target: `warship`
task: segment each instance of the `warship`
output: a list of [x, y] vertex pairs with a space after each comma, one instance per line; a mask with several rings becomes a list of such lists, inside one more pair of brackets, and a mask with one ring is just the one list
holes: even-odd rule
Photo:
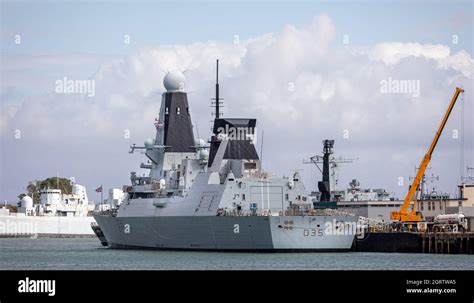
[[58, 188], [44, 188], [38, 193], [40, 194], [38, 204], [34, 204], [32, 198], [27, 195], [21, 198], [16, 212], [11, 212], [5, 207], [0, 208], [0, 237], [29, 237], [33, 236], [50, 237], [71, 237], [94, 236], [94, 232], [90, 229], [90, 225], [95, 223], [94, 219], [91, 215], [95, 205], [88, 198], [86, 188], [79, 184], [73, 184], [71, 194], [67, 194], [63, 192]]
[[215, 92], [212, 105], [215, 109], [212, 136], [208, 142], [194, 137], [183, 72], [175, 71], [168, 72], [162, 81], [166, 90], [162, 95], [159, 117], [155, 121], [156, 137], [145, 141], [143, 146], [131, 145], [130, 153], [141, 151], [148, 159], [148, 163], [141, 163], [140, 167], [150, 172], [141, 176], [131, 171], [131, 185], [124, 186], [125, 197], [118, 207], [105, 211], [97, 212], [93, 215], [97, 223], [93, 228], [103, 244], [113, 248], [237, 251], [349, 251], [357, 232], [357, 216], [335, 211], [327, 212], [316, 211], [297, 171], [289, 177], [277, 177], [264, 171], [255, 145], [257, 120], [253, 118], [223, 118], [221, 112], [222, 100], [219, 96], [218, 65], [217, 61]]

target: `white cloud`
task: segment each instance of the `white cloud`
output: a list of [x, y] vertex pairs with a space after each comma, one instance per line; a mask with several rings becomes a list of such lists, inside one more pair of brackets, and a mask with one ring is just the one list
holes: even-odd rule
[[473, 80], [474, 66], [474, 61], [466, 51], [462, 50], [455, 54], [438, 60], [438, 65], [440, 68], [447, 69], [451, 68], [462, 73], [463, 76]]
[[472, 75], [474, 70], [474, 61], [466, 51], [462, 50], [453, 55], [450, 54], [451, 52], [449, 47], [445, 45], [438, 45], [414, 43], [406, 43], [394, 42], [392, 43], [382, 43], [378, 44], [369, 50], [367, 53], [370, 59], [383, 61], [386, 65], [393, 65], [398, 63], [403, 59], [411, 57], [427, 59], [433, 59], [439, 68], [447, 69], [451, 68], [462, 73], [463, 76], [472, 79]]
[[[281, 32], [269, 33], [237, 44], [212, 42], [162, 46], [139, 50], [121, 59], [107, 59], [93, 76], [96, 82], [96, 97], [90, 98], [49, 94], [17, 98], [14, 103], [5, 100], [1, 115], [0, 132], [5, 148], [2, 161], [7, 170], [22, 170], [27, 175], [21, 183], [37, 178], [38, 159], [28, 158], [32, 154], [42, 153], [45, 140], [63, 153], [43, 156], [42, 161], [54, 176], [56, 167], [68, 167], [93, 185], [110, 179], [108, 186], [119, 186], [126, 181], [128, 171], [139, 165], [139, 159], [128, 156], [126, 149], [130, 143], [142, 143], [145, 138], [153, 136], [153, 120], [157, 115], [163, 89], [162, 80], [167, 69], [186, 70], [188, 96], [193, 117], [202, 138], [209, 135], [210, 99], [213, 95], [215, 59], [221, 59], [221, 94], [225, 99], [224, 116], [248, 116], [258, 118], [260, 127], [265, 129], [264, 166], [278, 174], [289, 173], [290, 169], [302, 167], [301, 158], [315, 154], [321, 150], [321, 139], [336, 138], [336, 151], [346, 156], [359, 157], [361, 162], [344, 167], [342, 183], [354, 177], [362, 178], [366, 186], [380, 186], [395, 190], [406, 190], [397, 187], [397, 176], [407, 176], [415, 165], [431, 139], [456, 85], [463, 85], [468, 93], [472, 90], [473, 60], [465, 50], [451, 56], [449, 46], [412, 43], [380, 43], [361, 52], [354, 52], [349, 46], [335, 45], [336, 29], [329, 16], [323, 14], [313, 19], [307, 27], [298, 28], [289, 24]], [[456, 153], [450, 150], [460, 142], [450, 137], [451, 130], [459, 127], [459, 110], [455, 109], [433, 162], [436, 168], [452, 178], [457, 173], [449, 163], [459, 163]], [[415, 79], [421, 82], [421, 96], [414, 99], [411, 94], [381, 94], [380, 82], [389, 78], [398, 79]], [[18, 88], [34, 82], [34, 77], [25, 82], [9, 82], [8, 87]], [[21, 129], [25, 135], [23, 140], [12, 140], [14, 129]], [[93, 176], [84, 171], [85, 167], [101, 167]], [[472, 141], [473, 129], [468, 127], [466, 137]], [[24, 65], [25, 73], [35, 74], [35, 65], [30, 70]], [[131, 131], [131, 139], [124, 139], [124, 130]], [[7, 77], [14, 66], [2, 71]], [[7, 187], [5, 178], [2, 182], [3, 192]], [[342, 138], [346, 130], [350, 138]], [[2, 94], [6, 92], [6, 87], [2, 87]], [[79, 148], [81, 155], [74, 154]], [[82, 154], [90, 156], [81, 159]]]
[[442, 59], [447, 58], [450, 54], [450, 47], [443, 45], [438, 45], [414, 43], [407, 43], [394, 42], [390, 43], [381, 43], [377, 45], [370, 50], [368, 54], [371, 59], [376, 60], [380, 60], [387, 64], [397, 64], [400, 60], [411, 56], [416, 57], [423, 57], [427, 59]]

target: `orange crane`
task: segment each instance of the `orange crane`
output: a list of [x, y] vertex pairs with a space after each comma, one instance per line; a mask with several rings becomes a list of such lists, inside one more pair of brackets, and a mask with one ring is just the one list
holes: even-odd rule
[[426, 169], [431, 159], [432, 154], [435, 148], [443, 130], [453, 108], [458, 98], [459, 94], [464, 92], [463, 88], [457, 87], [456, 88], [454, 95], [448, 107], [448, 108], [431, 144], [419, 167], [419, 169], [410, 187], [400, 211], [395, 211], [390, 213], [391, 220], [400, 221], [401, 223], [418, 222], [424, 221], [420, 213], [416, 211], [416, 198], [414, 201], [412, 207], [410, 211], [408, 209], [410, 205], [414, 195], [417, 190], [419, 186]]

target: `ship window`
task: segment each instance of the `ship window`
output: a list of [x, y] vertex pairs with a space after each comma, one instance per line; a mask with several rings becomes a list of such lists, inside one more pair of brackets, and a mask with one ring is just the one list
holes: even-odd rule
[[422, 210], [423, 212], [424, 208], [423, 202], [420, 202], [420, 210]]
[[180, 115], [180, 107], [177, 107], [176, 110], [176, 114], [179, 115]]
[[132, 199], [139, 199], [154, 198], [155, 196], [155, 194], [153, 193], [139, 192], [135, 192], [132, 197]]
[[245, 194], [242, 194], [242, 201], [245, 201]]
[[254, 162], [245, 162], [244, 164], [244, 168], [245, 170], [256, 169], [257, 167], [256, 163]]
[[289, 201], [287, 200], [289, 200], [289, 195], [287, 192], [285, 195], [285, 200]]
[[169, 109], [167, 106], [165, 109], [165, 114], [169, 114]]
[[164, 171], [163, 174], [163, 175], [166, 179], [167, 171]]

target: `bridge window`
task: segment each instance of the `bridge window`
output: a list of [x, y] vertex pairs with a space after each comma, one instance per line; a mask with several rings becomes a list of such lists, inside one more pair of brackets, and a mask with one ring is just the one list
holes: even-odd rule
[[257, 168], [257, 164], [254, 162], [245, 162], [244, 165], [244, 170], [256, 169]]
[[140, 192], [135, 192], [134, 194], [133, 192], [132, 199], [139, 199], [154, 198], [155, 196], [155, 194], [154, 193]]
[[180, 115], [180, 107], [177, 107], [176, 110], [176, 114], [179, 115]]

